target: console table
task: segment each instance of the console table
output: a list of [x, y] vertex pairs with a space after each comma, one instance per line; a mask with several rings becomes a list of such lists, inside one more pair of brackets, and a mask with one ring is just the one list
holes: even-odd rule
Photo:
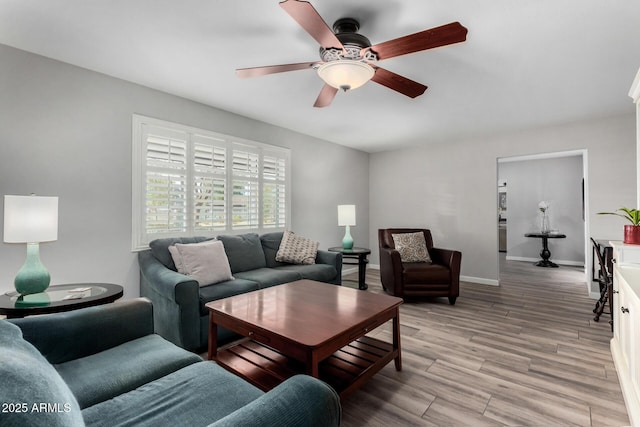
[[22, 295], [14, 291], [0, 295], [0, 313], [8, 318], [20, 318], [31, 315], [47, 314], [73, 310], [86, 307], [110, 303], [123, 296], [123, 287], [119, 285], [102, 283], [77, 283], [51, 286], [41, 293]]
[[542, 260], [536, 263], [535, 266], [543, 267], [558, 268], [557, 264], [550, 261], [549, 260], [551, 253], [548, 248], [548, 238], [566, 238], [566, 234], [552, 233], [526, 233], [524, 237], [538, 238], [542, 238], [542, 250], [540, 253]]

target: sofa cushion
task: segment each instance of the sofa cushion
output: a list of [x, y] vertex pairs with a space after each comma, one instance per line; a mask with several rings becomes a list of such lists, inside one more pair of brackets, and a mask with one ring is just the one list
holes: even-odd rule
[[242, 272], [235, 275], [238, 278], [249, 280], [259, 283], [259, 288], [264, 288], [273, 286], [298, 280], [302, 278], [301, 274], [295, 271], [288, 270], [263, 268]]
[[315, 264], [311, 265], [285, 265], [280, 267], [276, 267], [275, 270], [293, 271], [300, 275], [302, 279], [306, 279], [324, 282], [329, 282], [335, 279], [337, 275], [336, 269], [333, 265], [325, 264]]
[[[20, 406], [6, 408], [7, 412], [0, 413], [0, 425], [5, 426], [67, 427], [80, 426], [84, 424], [78, 403], [70, 389], [56, 371], [36, 349], [33, 345], [23, 339], [20, 327], [4, 320], [0, 320], [0, 395], [3, 404], [15, 404]], [[39, 410], [41, 404], [47, 405], [43, 410]]]
[[179, 243], [185, 244], [198, 243], [207, 240], [211, 240], [213, 237], [209, 237], [195, 236], [197, 237], [190, 237], [168, 238], [156, 239], [150, 242], [149, 245], [151, 252], [155, 258], [168, 268], [177, 272], [176, 266], [170, 253], [168, 247]]
[[178, 369], [202, 360], [199, 356], [178, 347], [157, 335], [147, 335], [93, 355], [69, 361], [55, 366], [56, 370], [65, 381], [76, 397], [81, 409], [109, 399], [134, 389], [148, 382], [164, 376]]
[[404, 233], [392, 234], [395, 248], [400, 254], [401, 262], [419, 262], [430, 263], [432, 262], [428, 252], [425, 238], [423, 232], [417, 232], [415, 233]]
[[86, 425], [112, 427], [124, 425], [140, 427], [177, 426], [206, 426], [244, 406], [265, 393], [212, 362], [201, 361], [129, 392], [83, 410]]
[[237, 279], [200, 288], [200, 315], [203, 316], [210, 314], [208, 310], [204, 305], [208, 302], [260, 289], [258, 282], [237, 278]]
[[319, 243], [310, 239], [298, 235], [288, 230], [285, 231], [278, 251], [276, 255], [276, 261], [281, 262], [285, 262], [295, 264], [314, 264]]
[[276, 255], [279, 249], [283, 236], [283, 232], [274, 232], [261, 235], [260, 238], [265, 256], [266, 264], [267, 268], [271, 268], [286, 265], [289, 263], [285, 263], [276, 261]]
[[209, 240], [204, 242], [189, 244], [182, 244], [178, 243], [168, 248], [170, 252], [179, 273], [184, 274], [198, 281], [200, 287], [230, 280], [233, 280], [227, 256], [222, 242], [217, 240]]
[[266, 267], [265, 257], [260, 239], [257, 233], [251, 233], [240, 235], [221, 235], [216, 238], [222, 241], [228, 258], [232, 273], [235, 275], [236, 273]]

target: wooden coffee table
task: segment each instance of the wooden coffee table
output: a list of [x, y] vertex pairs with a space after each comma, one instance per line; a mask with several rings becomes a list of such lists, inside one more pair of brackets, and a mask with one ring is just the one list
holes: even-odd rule
[[[402, 298], [364, 292], [349, 288], [307, 280], [301, 280], [207, 303], [210, 314], [208, 358], [247, 380], [264, 391], [268, 391], [295, 374], [306, 373], [327, 382], [344, 398], [393, 359], [396, 370], [401, 371], [399, 308]], [[247, 338], [219, 350], [217, 342], [217, 329], [220, 325]], [[393, 327], [393, 342], [389, 343], [365, 335], [391, 319]]]

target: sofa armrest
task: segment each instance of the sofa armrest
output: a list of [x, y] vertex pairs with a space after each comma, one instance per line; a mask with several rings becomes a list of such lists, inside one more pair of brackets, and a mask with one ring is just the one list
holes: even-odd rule
[[154, 320], [155, 332], [164, 338], [183, 348], [190, 350], [195, 350], [201, 347], [200, 338], [200, 289], [197, 281], [168, 268], [152, 255], [150, 250], [138, 252], [138, 260], [140, 271], [140, 289], [141, 295], [150, 299], [154, 307]]
[[153, 333], [153, 308], [150, 301], [144, 298], [135, 299], [44, 316], [37, 316], [8, 320], [21, 328], [25, 339], [35, 346], [46, 358], [52, 364], [62, 363], [79, 358], [88, 356]]
[[259, 398], [212, 424], [208, 427], [278, 427], [282, 426], [295, 427], [324, 427], [339, 426], [341, 419], [341, 409], [339, 397], [333, 389], [322, 381], [306, 375], [297, 375], [290, 378]]
[[338, 252], [332, 252], [324, 250], [318, 250], [316, 257], [316, 264], [326, 264], [334, 266], [337, 272], [336, 280], [331, 283], [341, 284], [342, 272], [342, 254]]

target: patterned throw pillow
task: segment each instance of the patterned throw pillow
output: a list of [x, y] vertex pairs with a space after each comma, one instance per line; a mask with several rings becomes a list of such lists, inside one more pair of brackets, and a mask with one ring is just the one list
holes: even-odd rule
[[284, 233], [275, 259], [279, 262], [283, 262], [295, 264], [315, 264], [315, 260], [319, 244], [318, 242], [299, 236], [290, 231], [286, 230]]
[[417, 232], [415, 233], [410, 233], [392, 234], [392, 236], [396, 250], [400, 253], [401, 261], [404, 262], [416, 262], [431, 263], [432, 261], [428, 252], [423, 232]]

